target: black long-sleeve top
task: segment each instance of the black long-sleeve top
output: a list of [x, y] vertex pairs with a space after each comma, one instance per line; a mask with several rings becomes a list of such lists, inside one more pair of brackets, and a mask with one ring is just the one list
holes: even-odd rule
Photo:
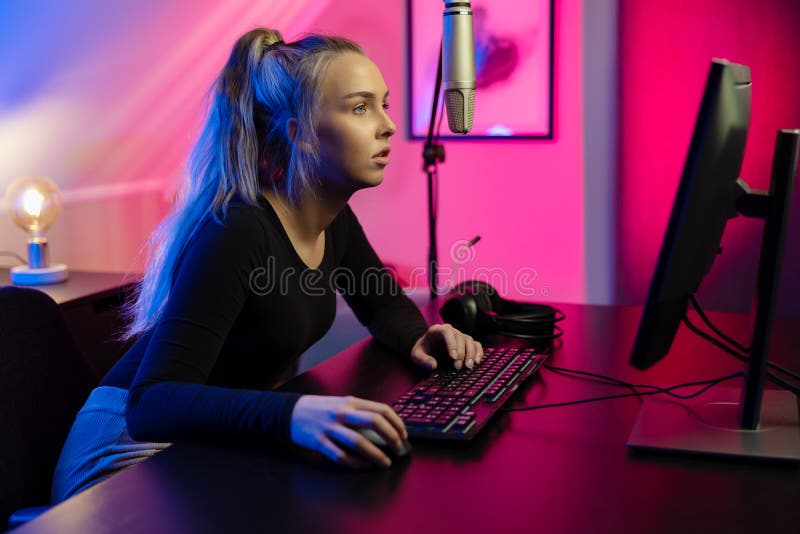
[[272, 206], [263, 198], [259, 208], [233, 201], [222, 225], [208, 216], [181, 256], [163, 313], [156, 325], [138, 339], [100, 384], [130, 390], [126, 414], [127, 427], [134, 440], [167, 442], [201, 438], [289, 438], [291, 413], [300, 394], [269, 391], [287, 367], [330, 328], [336, 314], [336, 291], [340, 292], [357, 317], [378, 340], [406, 355], [428, 327], [417, 306], [405, 296], [378, 258], [348, 205], [325, 230], [325, 252], [318, 269], [310, 269], [301, 261]]

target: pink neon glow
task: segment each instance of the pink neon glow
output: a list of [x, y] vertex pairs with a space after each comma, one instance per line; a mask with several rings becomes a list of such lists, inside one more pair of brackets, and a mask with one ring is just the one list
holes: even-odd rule
[[[524, 299], [579, 302], [585, 300], [585, 281], [583, 195], [583, 143], [581, 1], [571, 0], [556, 3], [555, 92], [555, 138], [551, 141], [469, 141], [445, 143], [447, 160], [440, 168], [438, 236], [440, 266], [453, 268], [451, 248], [480, 234], [481, 238], [463, 264], [456, 281], [485, 273], [505, 272], [509, 283], [507, 295]], [[380, 187], [358, 193], [351, 201], [378, 253], [406, 273], [425, 265], [428, 239], [425, 174], [421, 171], [422, 142], [405, 140], [400, 133], [393, 138], [392, 162], [387, 168], [385, 181]], [[343, 27], [346, 22], [361, 29], [355, 36], [382, 70], [390, 90], [391, 114], [401, 131], [407, 131], [406, 116], [400, 108], [405, 90], [404, 30], [395, 23], [402, 10], [364, 14], [357, 7], [325, 13], [329, 28]], [[523, 276], [529, 269], [536, 272], [533, 295], [514, 290], [513, 276]], [[435, 21], [437, 32], [442, 16], [438, 13]]]
[[[2, 62], [4, 75], [0, 87], [0, 192], [10, 178], [34, 173], [54, 178], [70, 200], [62, 220], [53, 228], [54, 255], [77, 269], [139, 271], [144, 264], [139, 249], [166, 209], [164, 199], [174, 192], [203, 117], [205, 96], [237, 37], [254, 26], [268, 24], [280, 29], [288, 40], [308, 28], [331, 0], [308, 2], [301, 0], [231, 0], [224, 2], [206, 0], [159, 2], [65, 3], [49, 0], [36, 7], [21, 4], [4, 9], [0, 22], [3, 49], [16, 50]], [[52, 36], [46, 40], [36, 38], [40, 31]], [[5, 240], [6, 229], [0, 225], [0, 240]]]
[[[360, 43], [381, 69], [390, 90], [391, 113], [401, 132], [392, 139], [392, 157], [382, 186], [358, 193], [351, 202], [381, 258], [409, 273], [426, 264], [427, 230], [425, 175], [421, 171], [421, 142], [405, 140], [405, 1], [365, 3], [352, 0], [316, 2], [247, 0], [101, 3], [91, 10], [53, 1], [46, 15], [22, 10], [7, 22], [18, 63], [11, 66], [11, 80], [21, 87], [14, 101], [1, 101], [0, 136], [16, 143], [0, 163], [0, 180], [29, 172], [51, 176], [73, 200], [53, 234], [55, 258], [83, 269], [132, 271], [142, 267], [141, 245], [166, 208], [163, 197], [176, 181], [200, 125], [203, 97], [230, 50], [234, 38], [255, 25], [275, 26], [289, 39], [309, 30], [348, 36]], [[442, 267], [453, 267], [452, 247], [479, 234], [482, 238], [458, 279], [499, 270], [508, 273], [508, 297], [578, 302], [585, 298], [584, 220], [583, 215], [581, 0], [556, 1], [554, 139], [550, 141], [473, 141], [447, 144], [447, 162], [440, 167], [439, 256]], [[511, 286], [514, 274], [535, 270], [534, 295], [522, 295]], [[58, 34], [59, 52], [54, 55], [52, 40], [43, 41], [27, 31], [11, 32], [35, 23], [41, 32]], [[13, 132], [3, 136], [5, 125], [14, 125]], [[438, 13], [432, 22], [438, 29], [442, 17]], [[520, 98], [507, 100], [513, 110]], [[18, 230], [9, 229], [7, 235], [16, 237]]]
[[[775, 0], [755, 3], [748, 0], [713, 0], [689, 3], [650, 2], [620, 0], [620, 202], [618, 244], [618, 297], [622, 302], [641, 301], [647, 289], [687, 151], [711, 58], [719, 57], [750, 66], [753, 83], [751, 124], [742, 175], [752, 188], [768, 188], [776, 130], [800, 127], [800, 58], [800, 3], [790, 0]], [[701, 291], [714, 308], [746, 310], [751, 301], [762, 223], [742, 219], [730, 221], [723, 242], [724, 254], [717, 260]], [[800, 290], [796, 277], [789, 272], [800, 260], [791, 232], [781, 290], [797, 296]], [[798, 217], [794, 217], [794, 230], [798, 229]], [[795, 298], [791, 306], [800, 311]]]

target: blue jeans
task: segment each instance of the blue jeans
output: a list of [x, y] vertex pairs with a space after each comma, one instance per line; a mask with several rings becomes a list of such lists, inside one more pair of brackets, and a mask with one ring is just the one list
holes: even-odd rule
[[94, 389], [84, 405], [77, 415], [60, 455], [55, 471], [51, 491], [51, 502], [56, 504], [98, 483], [119, 471], [143, 461], [172, 444], [169, 443], [141, 442], [133, 440], [127, 431], [125, 413], [128, 390], [105, 386]]

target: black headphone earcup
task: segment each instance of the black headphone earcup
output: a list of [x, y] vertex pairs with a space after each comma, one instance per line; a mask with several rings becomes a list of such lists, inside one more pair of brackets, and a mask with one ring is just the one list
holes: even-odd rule
[[450, 324], [459, 330], [470, 335], [476, 332], [477, 320], [479, 309], [474, 295], [468, 293], [454, 296], [448, 299], [440, 309], [440, 315], [445, 322]]
[[463, 332], [477, 338], [498, 332], [494, 318], [499, 299], [496, 289], [486, 282], [471, 280], [457, 284], [450, 294], [451, 295], [440, 310], [440, 314], [444, 321], [452, 325]]
[[470, 293], [475, 295], [481, 310], [486, 311], [493, 311], [497, 312], [502, 301], [496, 289], [491, 285], [486, 282], [472, 280], [459, 285], [461, 291]]

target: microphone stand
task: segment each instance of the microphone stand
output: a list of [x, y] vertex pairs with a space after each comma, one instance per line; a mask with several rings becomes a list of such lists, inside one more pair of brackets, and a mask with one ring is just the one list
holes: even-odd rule
[[439, 199], [434, 197], [434, 176], [437, 171], [437, 162], [445, 162], [444, 146], [434, 142], [433, 135], [438, 107], [439, 95], [442, 82], [442, 49], [440, 45], [437, 75], [434, 90], [433, 104], [431, 111], [429, 127], [423, 150], [423, 170], [427, 175], [429, 234], [429, 250], [428, 259], [430, 295], [432, 301], [438, 297], [437, 270], [436, 208]]

